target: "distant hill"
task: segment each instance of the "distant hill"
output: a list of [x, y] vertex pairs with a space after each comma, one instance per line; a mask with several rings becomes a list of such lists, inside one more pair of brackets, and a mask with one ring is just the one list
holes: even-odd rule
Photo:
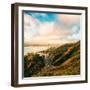
[[45, 66], [45, 62], [44, 61], [46, 60], [43, 60], [43, 67], [41, 67], [41, 69], [36, 73], [31, 75], [34, 76], [53, 76], [68, 75], [79, 75], [80, 73], [80, 41], [79, 41], [75, 43], [65, 44], [61, 46], [57, 47], [52, 47], [44, 51], [41, 52], [46, 53], [48, 54], [47, 59], [49, 61], [47, 61], [49, 65], [47, 66], [49, 67]]
[[61, 45], [59, 44], [34, 44], [28, 43], [24, 43], [24, 47], [37, 46], [47, 46], [56, 47]]

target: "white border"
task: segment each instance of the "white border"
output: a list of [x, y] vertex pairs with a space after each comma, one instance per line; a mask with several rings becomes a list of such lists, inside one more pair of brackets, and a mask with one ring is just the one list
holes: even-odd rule
[[[19, 36], [18, 45], [19, 50], [18, 57], [18, 66], [19, 64], [18, 69], [18, 83], [21, 84], [29, 84], [40, 83], [55, 82], [61, 82], [72, 81], [76, 81], [85, 80], [85, 11], [83, 10], [66, 9], [61, 9], [51, 8], [47, 8], [33, 7], [27, 7], [19, 6], [18, 9], [19, 14], [18, 19], [18, 23], [19, 21], [18, 26], [18, 32], [19, 30], [18, 38]], [[82, 19], [80, 30], [81, 28], [81, 57], [80, 55], [81, 61], [80, 63], [81, 67], [81, 74], [79, 75], [65, 76], [61, 76], [55, 77], [57, 76], [49, 77], [38, 77], [24, 78], [23, 80], [22, 75], [22, 46], [21, 48], [22, 44], [22, 10], [31, 10], [35, 11], [33, 10], [38, 11], [50, 11], [55, 12], [53, 11], [58, 12], [62, 12], [77, 13], [82, 13], [81, 17], [81, 21]]]

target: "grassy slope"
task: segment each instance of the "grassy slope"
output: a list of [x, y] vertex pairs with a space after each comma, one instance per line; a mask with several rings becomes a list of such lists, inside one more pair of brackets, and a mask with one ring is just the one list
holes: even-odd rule
[[47, 69], [44, 68], [38, 73], [35, 75], [33, 76], [49, 76], [56, 75], [54, 76], [58, 75], [56, 76], [61, 75], [76, 75], [80, 74], [80, 40], [79, 42], [71, 44], [66, 44], [59, 47], [55, 49], [54, 47], [54, 49], [52, 48], [46, 51], [49, 53], [48, 61], [49, 60], [51, 64], [51, 67], [45, 68]]

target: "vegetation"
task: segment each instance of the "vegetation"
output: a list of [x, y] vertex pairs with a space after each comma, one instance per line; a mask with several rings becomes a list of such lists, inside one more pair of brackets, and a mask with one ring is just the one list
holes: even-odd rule
[[64, 44], [64, 45], [57, 47], [52, 47], [44, 51], [40, 51], [43, 53], [47, 53], [48, 54], [47, 58], [49, 65], [49, 67], [45, 66], [45, 58], [42, 54], [42, 56], [38, 54], [34, 54], [30, 53], [25, 56], [24, 57], [24, 75], [25, 77], [36, 76], [53, 76], [68, 75], [79, 75], [80, 73], [80, 41], [79, 41], [76, 43]]
[[42, 69], [40, 68], [43, 68], [44, 66], [44, 60], [43, 62], [44, 58], [43, 60], [44, 57], [39, 55], [40, 54], [33, 54], [27, 53], [29, 54], [25, 56], [24, 59], [24, 75], [25, 77], [29, 77], [33, 75], [34, 74], [35, 74]]

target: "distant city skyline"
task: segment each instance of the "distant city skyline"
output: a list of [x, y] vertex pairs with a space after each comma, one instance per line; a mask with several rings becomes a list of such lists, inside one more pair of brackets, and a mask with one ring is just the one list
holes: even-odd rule
[[75, 42], [80, 40], [80, 15], [63, 14], [49, 13], [41, 13], [35, 12], [25, 11], [24, 14], [24, 47], [25, 45], [36, 44], [59, 44], [70, 43]]

